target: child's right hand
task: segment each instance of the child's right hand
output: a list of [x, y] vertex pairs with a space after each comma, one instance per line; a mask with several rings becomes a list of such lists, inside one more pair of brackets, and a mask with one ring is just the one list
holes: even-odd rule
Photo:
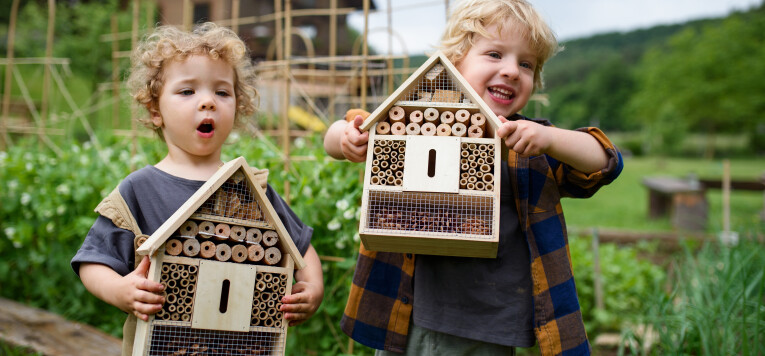
[[117, 307], [126, 312], [134, 314], [141, 320], [148, 321], [148, 316], [156, 313], [160, 311], [165, 300], [162, 294], [164, 287], [162, 284], [147, 279], [150, 264], [150, 260], [148, 256], [144, 256], [142, 260], [135, 270], [129, 274], [123, 277], [119, 284], [121, 290], [117, 291], [116, 296], [119, 298]]
[[359, 128], [364, 123], [364, 118], [360, 115], [356, 115], [354, 119], [346, 124], [345, 128], [340, 140], [340, 144], [341, 150], [346, 159], [353, 162], [362, 162], [366, 159], [369, 137], [369, 133], [366, 131], [362, 133]]

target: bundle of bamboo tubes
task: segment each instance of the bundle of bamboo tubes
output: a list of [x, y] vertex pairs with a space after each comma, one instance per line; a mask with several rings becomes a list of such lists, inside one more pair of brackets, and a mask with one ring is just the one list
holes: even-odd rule
[[278, 242], [279, 238], [277, 232], [273, 230], [262, 230], [258, 228], [220, 223], [215, 223], [211, 221], [203, 221], [199, 223], [193, 220], [187, 220], [179, 229], [175, 236], [167, 241], [165, 247], [166, 254], [174, 256], [199, 257], [207, 259], [215, 259], [222, 262], [229, 261], [239, 263], [277, 265], [281, 260], [282, 252], [279, 248]]
[[197, 266], [175, 263], [163, 263], [161, 269], [160, 283], [164, 286], [165, 302], [162, 309], [155, 316], [157, 319], [164, 320], [190, 322], [194, 297], [196, 290], [197, 274], [198, 270]]
[[252, 326], [259, 326], [280, 328], [284, 326], [283, 322], [284, 316], [282, 311], [280, 311], [282, 297], [286, 294], [287, 289], [287, 275], [278, 273], [264, 272], [258, 272], [256, 275], [255, 293], [253, 299], [251, 322]]
[[463, 142], [461, 146], [460, 171], [460, 188], [464, 189], [482, 191], [494, 191], [494, 165], [495, 161], [494, 154], [494, 145], [488, 144], [480, 144]]
[[485, 127], [486, 119], [481, 113], [472, 113], [466, 109], [462, 109], [454, 111], [441, 109], [442, 111], [432, 107], [421, 110], [413, 110], [407, 115], [405, 109], [399, 106], [394, 106], [389, 110], [387, 119], [378, 121], [376, 128], [376, 133], [382, 135], [400, 135], [449, 136], [479, 138], [484, 138], [486, 133]]
[[376, 185], [401, 186], [403, 182], [404, 160], [406, 148], [406, 142], [402, 140], [376, 140], [373, 150], [373, 159], [371, 169], [371, 184]]

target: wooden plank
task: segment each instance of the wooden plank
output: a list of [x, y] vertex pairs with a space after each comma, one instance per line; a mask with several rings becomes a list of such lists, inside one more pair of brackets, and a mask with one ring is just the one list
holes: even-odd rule
[[419, 236], [412, 234], [406, 236], [398, 235], [392, 235], [360, 233], [360, 236], [365, 248], [371, 251], [392, 252], [465, 257], [496, 258], [498, 243], [498, 239], [469, 239], [461, 237], [450, 237], [442, 235], [424, 236]]
[[119, 356], [121, 352], [121, 339], [114, 337], [88, 325], [70, 321], [58, 315], [39, 309], [30, 307], [20, 303], [6, 299], [0, 298], [0, 339], [12, 345], [25, 347], [48, 356], [68, 356], [72, 355], [89, 356]]
[[[731, 180], [731, 189], [736, 190], [761, 191], [765, 190], [765, 177], [762, 181], [753, 180]], [[716, 179], [699, 179], [699, 182], [706, 188], [718, 189], [722, 189], [722, 180]]]
[[203, 329], [236, 331], [244, 332], [249, 330], [252, 307], [253, 293], [255, 289], [256, 271], [256, 266], [204, 260], [200, 262], [199, 269], [198, 286], [195, 297], [195, 304], [203, 307], [194, 308], [192, 319], [192, 328]]

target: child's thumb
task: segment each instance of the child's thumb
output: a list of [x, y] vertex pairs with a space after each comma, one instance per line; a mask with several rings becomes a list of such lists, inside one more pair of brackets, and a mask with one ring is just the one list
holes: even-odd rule
[[140, 263], [139, 264], [136, 268], [135, 272], [140, 275], [145, 277], [149, 274], [148, 273], [150, 266], [150, 260], [149, 256], [144, 256]]

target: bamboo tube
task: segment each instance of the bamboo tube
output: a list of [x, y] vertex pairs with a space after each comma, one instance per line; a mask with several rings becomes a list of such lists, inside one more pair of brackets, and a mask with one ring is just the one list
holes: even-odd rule
[[470, 119], [470, 115], [471, 116], [469, 111], [464, 109], [459, 109], [455, 114], [455, 120], [459, 123], [466, 125]]
[[470, 168], [469, 163], [465, 163], [461, 165], [461, 171], [468, 171]]
[[410, 113], [409, 118], [409, 122], [412, 123], [421, 124], [423, 121], [423, 112], [419, 110], [415, 110]]
[[245, 261], [248, 257], [248, 248], [243, 245], [239, 244], [232, 246], [231, 251], [232, 252], [231, 259], [235, 262], [240, 263]]
[[278, 240], [278, 235], [276, 231], [270, 230], [268, 230], [263, 233], [263, 244], [266, 246], [275, 246]]
[[172, 278], [167, 281], [167, 287], [171, 289], [175, 288], [177, 285], [177, 281], [176, 283], [177, 277], [175, 278], [170, 277]]
[[174, 294], [168, 294], [166, 297], [165, 301], [168, 305], [172, 305], [176, 303], [177, 299], [177, 296]]
[[461, 178], [459, 182], [461, 190], [466, 188], [468, 183], [466, 178]]
[[420, 126], [418, 123], [414, 122], [410, 122], [406, 127], [406, 134], [409, 135], [419, 135], [420, 133]]
[[494, 163], [494, 158], [491, 156], [487, 156], [484, 161], [485, 161], [485, 164], [493, 165]]
[[471, 183], [469, 182], [466, 187], [467, 187], [468, 190], [475, 190], [475, 183]]
[[262, 233], [260, 229], [256, 228], [251, 228], [247, 230], [247, 232], [245, 240], [249, 243], [260, 243], [262, 239]]
[[405, 113], [404, 109], [398, 106], [394, 106], [389, 110], [388, 114], [391, 122], [394, 123], [399, 122], [403, 122], [405, 119]]
[[485, 173], [482, 178], [482, 181], [486, 183], [493, 183], [494, 178], [492, 173]]
[[264, 255], [264, 251], [263, 247], [259, 244], [253, 244], [255, 245], [250, 245], [248, 248], [248, 260], [254, 262], [258, 262], [262, 260]]
[[376, 133], [382, 135], [386, 135], [390, 133], [391, 126], [388, 122], [382, 121], [381, 121], [376, 124]]
[[439, 114], [438, 110], [435, 108], [428, 108], [424, 111], [423, 115], [426, 122], [434, 123], [438, 120], [440, 115]]
[[182, 224], [179, 230], [179, 234], [183, 237], [195, 237], [198, 233], [199, 229], [197, 223], [191, 220], [188, 220]]
[[[195, 257], [200, 251], [200, 244], [198, 240], [191, 238], [193, 239], [186, 239], [183, 244], [183, 254], [189, 257]], [[187, 273], [188, 275], [188, 271], [184, 271]]]
[[167, 310], [171, 313], [175, 313], [177, 308], [175, 304], [169, 304]]
[[278, 248], [274, 247], [269, 247], [265, 252], [264, 260], [267, 265], [275, 265], [279, 263], [281, 259], [281, 253]]
[[379, 162], [379, 167], [384, 170], [388, 168], [389, 162], [387, 160], [383, 160]]
[[270, 283], [272, 281], [273, 277], [274, 276], [270, 273], [265, 273], [263, 276], [263, 281], [267, 283]]
[[196, 275], [197, 271], [197, 266], [191, 265], [189, 265], [188, 268], [189, 273], [193, 276]]
[[391, 134], [396, 135], [406, 135], [406, 125], [402, 122], [396, 122], [391, 125]]
[[198, 227], [199, 235], [204, 238], [208, 238], [212, 236], [214, 234], [215, 230], [215, 224], [209, 221], [204, 221], [198, 225]]
[[468, 129], [468, 137], [475, 138], [482, 138], [484, 133], [482, 128], [478, 126], [474, 125], [471, 125]]
[[224, 262], [230, 259], [231, 257], [231, 247], [224, 243], [221, 243], [216, 245], [215, 257], [218, 261]]
[[200, 254], [199, 252], [200, 257], [207, 258], [211, 258], [215, 255], [216, 249], [215, 245], [213, 242], [209, 241], [205, 241], [200, 244]]
[[370, 180], [370, 183], [373, 185], [380, 185], [380, 178], [377, 176], [372, 176]]
[[166, 246], [166, 253], [170, 255], [175, 256], [179, 255], [182, 251], [183, 249], [183, 245], [179, 240], [175, 239], [171, 239], [167, 241]]
[[381, 145], [383, 141], [377, 141], [378, 143], [379, 144], [375, 146], [373, 150], [373, 154], [376, 156], [381, 155], [383, 151], [382, 149], [382, 145]]
[[421, 134], [425, 136], [434, 136], [436, 133], [436, 126], [431, 122], [426, 122], [428, 123], [424, 123], [421, 127]]
[[267, 318], [263, 321], [263, 325], [266, 327], [273, 327], [274, 323], [275, 323], [273, 319], [271, 318]]
[[389, 175], [386, 180], [387, 185], [394, 185], [395, 183], [395, 178], [391, 175]]
[[440, 116], [440, 119], [442, 124], [446, 124], [451, 126], [454, 122], [455, 120], [455, 116], [453, 112], [449, 111], [443, 111]]
[[191, 317], [188, 313], [185, 313], [181, 315], [181, 321], [187, 322], [190, 321]]
[[182, 279], [179, 280], [179, 284], [181, 288], [185, 288], [184, 289], [188, 287], [190, 283], [188, 280], [189, 279], [183, 279], [183, 276]]
[[475, 189], [481, 191], [485, 189], [485, 184], [481, 181], [479, 181], [475, 183]]
[[167, 263], [163, 264], [161, 268], [162, 274], [162, 278], [164, 278], [170, 270], [170, 267]]
[[257, 290], [261, 291], [261, 292], [265, 290], [266, 286], [266, 284], [262, 281], [257, 281], [255, 286]]
[[476, 113], [471, 116], [471, 125], [477, 126], [481, 128], [482, 129], [484, 129], [486, 121], [486, 120], [483, 114], [479, 113]]
[[491, 171], [491, 166], [487, 164], [484, 164], [480, 166], [480, 171], [486, 173]]
[[224, 223], [220, 223], [215, 226], [215, 232], [214, 237], [219, 240], [225, 240], [229, 238], [231, 229], [229, 225]]
[[463, 123], [458, 122], [452, 125], [452, 135], [458, 137], [465, 137], [467, 132], [467, 128], [466, 127]]
[[245, 227], [240, 225], [236, 225], [231, 227], [230, 234], [230, 238], [235, 241], [240, 242], [244, 241], [246, 237], [247, 231]]
[[437, 128], [437, 135], [440, 136], [451, 136], [451, 127], [449, 124], [441, 123]]

